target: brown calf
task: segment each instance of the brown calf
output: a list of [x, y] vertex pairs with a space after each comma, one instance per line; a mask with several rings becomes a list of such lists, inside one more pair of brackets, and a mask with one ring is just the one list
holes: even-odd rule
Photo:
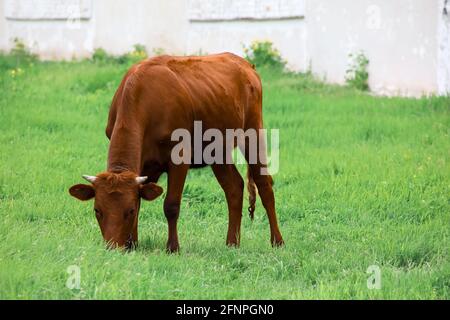
[[[162, 188], [155, 184], [163, 172], [168, 173], [168, 188], [164, 203], [164, 212], [168, 222], [168, 235], [167, 250], [173, 252], [178, 250], [177, 222], [185, 179], [190, 167], [195, 167], [188, 163], [176, 164], [171, 160], [171, 150], [178, 143], [171, 138], [172, 131], [182, 128], [193, 133], [194, 121], [201, 121], [204, 130], [215, 128], [225, 134], [225, 129], [263, 129], [262, 112], [262, 89], [259, 77], [252, 66], [241, 57], [228, 53], [199, 57], [184, 57], [162, 56], [149, 59], [134, 66], [127, 72], [114, 96], [110, 110], [106, 133], [110, 141], [107, 171], [96, 176], [84, 176], [91, 184], [78, 184], [70, 188], [70, 194], [81, 200], [95, 199], [94, 208], [104, 239], [115, 246], [128, 248], [138, 243], [138, 216], [141, 199], [152, 200], [162, 194]], [[244, 182], [234, 164], [222, 164], [218, 162], [211, 165], [214, 174], [225, 193], [229, 212], [229, 223], [226, 244], [239, 246]], [[272, 245], [282, 245], [283, 241], [277, 222], [271, 176], [260, 174], [265, 165], [259, 159], [255, 164], [248, 160], [248, 152], [244, 152], [249, 168], [248, 172], [250, 201], [249, 211], [252, 217], [257, 190], [269, 218]]]

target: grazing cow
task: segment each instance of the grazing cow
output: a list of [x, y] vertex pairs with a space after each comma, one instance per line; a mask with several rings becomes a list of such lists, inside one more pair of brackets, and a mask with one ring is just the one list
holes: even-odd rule
[[[168, 234], [167, 251], [172, 252], [179, 250], [177, 222], [185, 179], [190, 167], [200, 167], [206, 164], [192, 165], [188, 163], [175, 164], [171, 157], [172, 148], [178, 143], [171, 138], [172, 131], [181, 128], [193, 133], [194, 121], [201, 121], [204, 130], [215, 128], [225, 133], [226, 129], [262, 129], [262, 89], [260, 79], [253, 66], [243, 59], [230, 53], [198, 57], [188, 57], [160, 56], [146, 60], [134, 66], [127, 72], [114, 96], [110, 109], [106, 133], [110, 141], [107, 166], [107, 171], [94, 176], [82, 176], [92, 184], [76, 184], [69, 189], [71, 195], [81, 200], [95, 199], [94, 209], [104, 239], [114, 247], [133, 247], [138, 241], [138, 215], [141, 199], [153, 200], [163, 193], [162, 188], [156, 184], [161, 174], [166, 172], [168, 179], [167, 193], [164, 202], [164, 212], [168, 222]], [[234, 164], [217, 162], [211, 165], [214, 174], [225, 193], [229, 214], [229, 222], [226, 243], [231, 246], [239, 246], [244, 182]], [[248, 166], [248, 186], [250, 202], [249, 212], [252, 219], [255, 206], [256, 192], [258, 191], [269, 219], [272, 245], [277, 246], [282, 245], [283, 241], [277, 222], [271, 175], [260, 174], [266, 166], [261, 160], [251, 163], [248, 152], [244, 151]]]

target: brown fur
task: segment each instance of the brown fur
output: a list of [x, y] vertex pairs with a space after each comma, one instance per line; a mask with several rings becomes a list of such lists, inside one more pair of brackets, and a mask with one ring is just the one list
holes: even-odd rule
[[123, 193], [126, 189], [135, 187], [137, 174], [129, 171], [125, 171], [120, 173], [108, 172], [104, 172], [97, 175], [97, 179], [94, 184], [96, 187], [100, 187], [104, 188], [106, 192], [110, 193], [115, 192]]

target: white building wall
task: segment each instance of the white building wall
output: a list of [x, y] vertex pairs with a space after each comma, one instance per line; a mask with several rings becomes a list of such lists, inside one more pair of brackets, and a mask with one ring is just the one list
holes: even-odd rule
[[437, 88], [437, 42], [438, 0], [397, 0], [393, 1], [379, 0], [316, 0], [308, 2], [306, 16], [308, 35], [308, 54], [311, 59], [312, 68], [315, 73], [325, 77], [328, 81], [340, 83], [344, 82], [349, 53], [364, 50], [370, 61], [369, 68], [369, 82], [371, 89], [378, 93], [395, 94], [419, 95], [423, 93], [432, 92]]
[[443, 14], [445, 0], [229, 0], [0, 0], [0, 50], [10, 50], [13, 38], [19, 38], [44, 59], [67, 59], [90, 56], [95, 48], [101, 47], [114, 54], [120, 54], [131, 50], [135, 43], [144, 44], [150, 53], [157, 47], [174, 54], [211, 53], [227, 51], [243, 54], [243, 46], [255, 40], [272, 40], [288, 63], [290, 68], [304, 72], [310, 65], [313, 72], [331, 82], [343, 83], [348, 65], [348, 53], [364, 50], [369, 60], [370, 87], [377, 93], [415, 95], [450, 92], [450, 25], [449, 16]]
[[8, 38], [8, 33], [6, 27], [6, 22], [4, 8], [4, 1], [2, 0], [0, 0], [0, 51], [5, 50], [7, 49], [8, 45], [7, 46]]
[[248, 21], [232, 21], [220, 23], [216, 22], [193, 22], [189, 30], [188, 53], [214, 53], [228, 51], [235, 53], [242, 56], [244, 54], [243, 49], [244, 45], [247, 46], [255, 40], [269, 40], [273, 41], [274, 45], [280, 52], [283, 58], [287, 60], [289, 69], [300, 70], [305, 70], [307, 67], [307, 60], [305, 48], [305, 33], [306, 33], [304, 21], [299, 19], [291, 19], [293, 20], [266, 21], [262, 22]]
[[188, 23], [187, 16], [186, 1], [172, 0], [96, 0], [94, 4], [96, 37], [95, 35], [95, 47], [101, 47], [114, 54], [118, 54], [130, 51], [133, 45], [138, 43], [145, 45], [150, 53], [155, 49], [161, 48], [173, 54], [185, 54], [187, 45]]
[[16, 38], [24, 42], [33, 52], [37, 53], [44, 59], [58, 59], [62, 58], [67, 59], [78, 56], [88, 56], [92, 50], [92, 43], [94, 31], [92, 20], [93, 13], [90, 0], [1, 0], [4, 7], [3, 21], [6, 31], [6, 37], [3, 39], [7, 50], [13, 46], [13, 40]]
[[437, 64], [437, 90], [439, 94], [450, 94], [450, 0], [447, 1], [442, 1], [438, 9], [438, 17], [439, 15], [437, 37], [438, 41]]
[[290, 68], [296, 70], [303, 70], [307, 67], [306, 44], [306, 33], [304, 17], [305, 7], [305, 0], [218, 0], [214, 1], [196, 0], [189, 0], [188, 11], [189, 26], [188, 53], [202, 52], [213, 53], [228, 51], [241, 55], [245, 54], [242, 47], [250, 45], [254, 40], [271, 40], [282, 55], [287, 61]]

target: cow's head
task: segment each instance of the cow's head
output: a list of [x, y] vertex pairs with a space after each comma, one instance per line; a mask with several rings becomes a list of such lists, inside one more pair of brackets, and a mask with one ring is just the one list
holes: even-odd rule
[[143, 184], [148, 177], [139, 177], [135, 174], [131, 172], [126, 172], [116, 173], [106, 172], [93, 176], [82, 176], [92, 184], [78, 184], [73, 186], [69, 189], [69, 193], [74, 197], [80, 200], [85, 201], [94, 198], [94, 211], [104, 239], [112, 247], [123, 247], [130, 248], [137, 240], [137, 232], [138, 214], [140, 206], [140, 199], [152, 200], [158, 197], [164, 191], [161, 187], [153, 183]]

